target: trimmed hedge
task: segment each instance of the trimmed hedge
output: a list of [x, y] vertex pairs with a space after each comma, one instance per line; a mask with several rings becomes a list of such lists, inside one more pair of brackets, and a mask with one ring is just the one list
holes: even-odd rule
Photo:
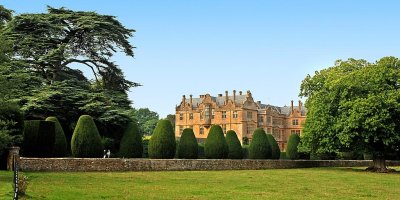
[[198, 144], [193, 131], [192, 129], [186, 128], [188, 129], [184, 129], [179, 142], [178, 153], [178, 158], [183, 159], [197, 159], [198, 157]]
[[210, 129], [209, 133], [205, 142], [205, 150], [204, 148], [205, 153], [205, 157], [208, 159], [223, 159], [227, 158], [228, 154], [228, 146], [223, 133], [222, 128], [218, 125], [212, 125]]
[[55, 123], [51, 121], [35, 120], [28, 120], [24, 122], [25, 127], [24, 133], [23, 152], [23, 156], [28, 157], [40, 157], [44, 158], [53, 156], [55, 141]]
[[159, 159], [173, 159], [176, 151], [176, 143], [173, 128], [170, 121], [168, 120], [160, 120], [157, 124], [156, 128], [155, 129], [149, 142], [148, 151], [149, 156], [150, 158]]
[[300, 142], [300, 136], [296, 134], [291, 134], [289, 137], [287, 145], [286, 154], [287, 154], [287, 158], [293, 160], [298, 159], [298, 146]]
[[280, 157], [280, 150], [279, 146], [277, 142], [273, 136], [274, 135], [268, 134], [267, 133], [267, 138], [270, 146], [271, 148], [271, 159], [279, 159]]
[[53, 156], [56, 157], [65, 157], [67, 154], [67, 143], [64, 131], [63, 130], [61, 125], [56, 117], [49, 117], [44, 121], [50, 121], [55, 123], [55, 139], [53, 152]]
[[143, 153], [143, 147], [142, 138], [139, 132], [139, 130], [138, 125], [134, 122], [130, 122], [125, 129], [124, 134], [121, 140], [119, 152], [119, 156], [121, 157], [130, 158], [141, 158]]
[[77, 124], [74, 130], [71, 142], [71, 149], [73, 157], [84, 158], [94, 158], [103, 156], [103, 146], [102, 141], [97, 128], [91, 116], [87, 115], [82, 115], [78, 120]]
[[269, 144], [267, 136], [264, 130], [265, 129], [259, 128], [254, 131], [252, 140], [249, 147], [249, 158], [252, 159], [270, 159], [272, 154], [271, 153], [271, 148]]
[[225, 138], [227, 143], [229, 152], [228, 153], [228, 159], [242, 159], [243, 157], [243, 153], [241, 144], [239, 140], [235, 131], [231, 130], [229, 130], [228, 132], [227, 130], [226, 138]]

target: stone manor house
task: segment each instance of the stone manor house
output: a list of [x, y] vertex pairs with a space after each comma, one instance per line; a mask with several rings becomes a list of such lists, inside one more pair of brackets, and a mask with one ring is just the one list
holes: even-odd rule
[[204, 141], [207, 137], [211, 125], [215, 124], [221, 126], [225, 134], [229, 130], [233, 130], [237, 133], [238, 137], [241, 142], [251, 141], [254, 130], [258, 128], [263, 128], [266, 133], [271, 133], [274, 137], [282, 150], [286, 149], [286, 146], [289, 135], [294, 133], [301, 135], [303, 124], [306, 118], [306, 110], [301, 101], [299, 101], [297, 107], [292, 100], [290, 106], [286, 106], [280, 107], [271, 105], [263, 104], [259, 101], [254, 101], [250, 90], [244, 95], [240, 90], [238, 95], [234, 89], [231, 96], [226, 90], [225, 95], [220, 94], [216, 97], [210, 96], [209, 94], [201, 95], [197, 98], [193, 98], [191, 94], [188, 99], [183, 95], [181, 103], [176, 106], [176, 111], [175, 136], [179, 139], [182, 133], [185, 128], [192, 128], [199, 142]]

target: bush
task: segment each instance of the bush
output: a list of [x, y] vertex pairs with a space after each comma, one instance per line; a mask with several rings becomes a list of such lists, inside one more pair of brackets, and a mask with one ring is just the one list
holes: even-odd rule
[[50, 121], [55, 123], [55, 140], [53, 152], [53, 156], [56, 157], [65, 157], [67, 154], [67, 143], [65, 135], [61, 125], [56, 117], [48, 117], [47, 119], [46, 117], [46, 121]]
[[208, 159], [223, 159], [227, 158], [228, 154], [228, 146], [223, 133], [222, 128], [218, 125], [213, 125], [210, 129], [210, 131], [205, 142], [205, 150], [204, 148], [205, 153], [205, 157]]
[[271, 153], [271, 148], [269, 144], [267, 136], [265, 132], [262, 128], [259, 128], [255, 130], [253, 134], [253, 138], [250, 144], [249, 151], [249, 158], [252, 159], [270, 159], [272, 154]]
[[148, 149], [149, 142], [149, 138], [143, 138], [142, 142], [143, 144], [143, 152], [142, 157], [145, 158], [149, 158]]
[[286, 152], [280, 152], [280, 159], [284, 160], [288, 159], [287, 158]]
[[186, 128], [188, 129], [184, 129], [179, 142], [178, 153], [178, 158], [183, 159], [197, 159], [198, 157], [198, 146], [197, 141], [195, 137], [194, 133], [192, 129]]
[[198, 158], [201, 159], [205, 159], [204, 144], [205, 143], [198, 143]]
[[231, 159], [242, 159], [243, 157], [242, 147], [240, 142], [235, 131], [231, 130], [229, 130], [226, 135], [226, 140], [228, 147], [228, 158]]
[[170, 159], [174, 158], [176, 147], [175, 137], [172, 126], [169, 120], [160, 120], [157, 124], [156, 128], [155, 129], [149, 142], [148, 151], [148, 153], [150, 158], [159, 159]]
[[78, 120], [77, 124], [74, 130], [71, 142], [71, 146], [72, 156], [80, 158], [97, 158], [103, 156], [103, 145], [97, 128], [91, 116], [87, 115], [82, 115]]
[[267, 134], [267, 138], [270, 146], [271, 148], [271, 159], [279, 159], [280, 157], [280, 150], [279, 146], [277, 142], [271, 134]]
[[299, 135], [295, 134], [291, 134], [289, 137], [287, 147], [286, 153], [288, 158], [289, 159], [293, 160], [298, 159], [298, 146], [300, 142], [300, 138]]
[[249, 159], [249, 145], [243, 145], [242, 150], [243, 159]]
[[143, 153], [143, 149], [142, 138], [139, 132], [139, 130], [138, 125], [134, 122], [130, 122], [127, 126], [124, 132], [124, 134], [121, 140], [119, 154], [120, 157], [133, 158], [141, 158]]
[[36, 120], [28, 120], [24, 122], [25, 126], [24, 130], [23, 155], [26, 157], [52, 157], [53, 155], [55, 140], [55, 123], [50, 121]]

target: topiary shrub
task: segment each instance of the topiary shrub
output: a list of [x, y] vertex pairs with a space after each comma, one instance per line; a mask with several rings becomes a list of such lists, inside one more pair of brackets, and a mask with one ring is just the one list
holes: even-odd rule
[[175, 137], [172, 126], [169, 120], [160, 120], [157, 124], [157, 125], [150, 139], [148, 147], [148, 153], [150, 158], [157, 159], [170, 159], [174, 158], [176, 147]]
[[228, 132], [227, 130], [226, 139], [225, 137], [228, 147], [228, 159], [242, 159], [243, 157], [243, 152], [241, 144], [239, 140], [235, 131], [231, 130], [229, 130]]
[[204, 143], [198, 143], [198, 158], [201, 159], [205, 159], [204, 147]]
[[243, 145], [242, 150], [243, 159], [249, 159], [249, 145]]
[[289, 137], [286, 152], [288, 160], [289, 159], [294, 160], [298, 158], [298, 146], [300, 142], [300, 136], [296, 134], [291, 134]]
[[124, 134], [121, 140], [119, 152], [119, 156], [121, 157], [130, 158], [141, 158], [143, 153], [143, 149], [142, 138], [140, 134], [139, 135], [139, 130], [138, 125], [134, 122], [129, 122], [124, 132]]
[[267, 136], [265, 132], [262, 128], [259, 128], [254, 131], [252, 140], [249, 147], [249, 158], [252, 159], [270, 159], [271, 157], [271, 148], [269, 144]]
[[26, 157], [51, 157], [53, 156], [55, 141], [55, 123], [51, 121], [35, 120], [28, 120], [24, 122], [24, 138], [22, 154]]
[[192, 129], [186, 128], [188, 129], [184, 129], [179, 142], [178, 153], [177, 151], [178, 157], [178, 158], [183, 159], [197, 159], [198, 157], [198, 144], [193, 131]]
[[205, 150], [204, 148], [205, 153], [205, 157], [208, 159], [223, 159], [227, 158], [228, 154], [228, 146], [223, 133], [222, 128], [218, 125], [212, 125], [210, 129], [209, 133], [205, 142]]
[[56, 157], [65, 157], [67, 154], [67, 143], [65, 135], [61, 125], [56, 117], [49, 117], [44, 121], [50, 121], [55, 123], [55, 140], [53, 152], [53, 156]]
[[267, 138], [270, 146], [271, 148], [271, 159], [279, 159], [280, 157], [280, 150], [279, 146], [277, 142], [271, 134], [267, 134]]
[[76, 127], [75, 127], [71, 141], [71, 146], [72, 156], [80, 158], [94, 158], [103, 156], [103, 145], [97, 128], [91, 116], [87, 115], [82, 115], [78, 120]]

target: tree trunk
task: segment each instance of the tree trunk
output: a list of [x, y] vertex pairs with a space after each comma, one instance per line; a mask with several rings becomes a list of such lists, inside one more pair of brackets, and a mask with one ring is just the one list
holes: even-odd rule
[[373, 155], [373, 165], [367, 168], [368, 171], [378, 172], [382, 173], [386, 173], [390, 171], [388, 168], [387, 168], [385, 159], [384, 154], [377, 153]]

